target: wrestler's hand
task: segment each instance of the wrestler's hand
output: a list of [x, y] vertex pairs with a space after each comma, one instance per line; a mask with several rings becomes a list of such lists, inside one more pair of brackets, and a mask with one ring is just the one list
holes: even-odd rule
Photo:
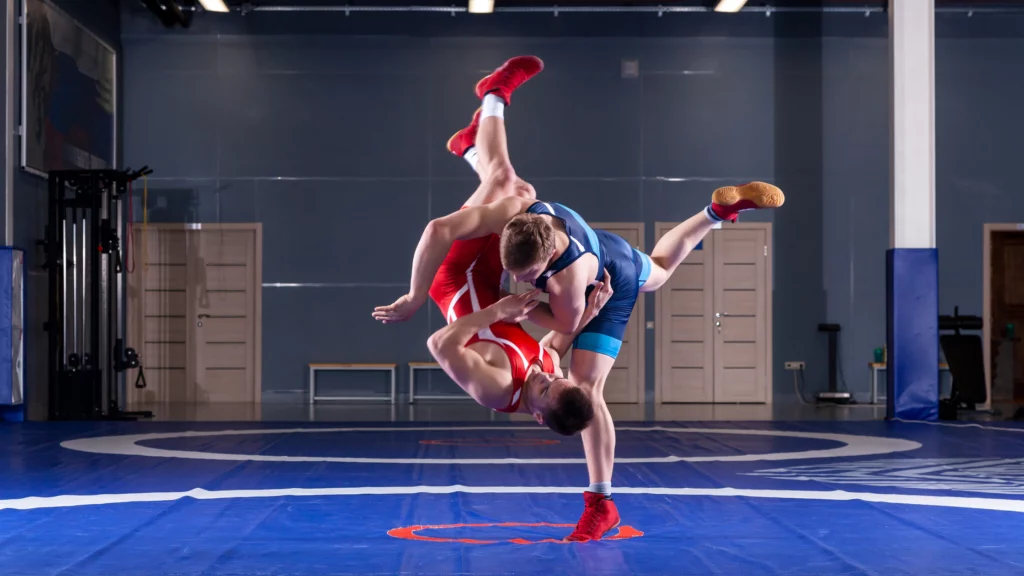
[[605, 270], [603, 280], [595, 284], [588, 299], [586, 313], [588, 319], [592, 319], [597, 316], [599, 312], [612, 296], [614, 292], [612, 288], [610, 274]]
[[407, 293], [388, 306], [377, 306], [372, 314], [373, 318], [380, 321], [385, 324], [396, 323], [405, 321], [412, 317], [422, 305], [422, 302], [416, 301]]
[[521, 294], [511, 295], [505, 297], [492, 305], [497, 313], [499, 321], [514, 323], [520, 322], [526, 319], [529, 312], [539, 304], [539, 299], [541, 292], [538, 288]]

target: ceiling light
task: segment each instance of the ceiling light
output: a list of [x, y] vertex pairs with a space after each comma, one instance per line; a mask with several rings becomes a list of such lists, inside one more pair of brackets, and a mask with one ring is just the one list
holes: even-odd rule
[[493, 13], [494, 9], [494, 0], [468, 0], [468, 12], [476, 14]]
[[229, 12], [229, 10], [224, 1], [225, 0], [198, 0], [206, 12], [218, 12], [225, 13]]
[[744, 6], [747, 0], [720, 0], [714, 10], [717, 12], [734, 13], [739, 12]]

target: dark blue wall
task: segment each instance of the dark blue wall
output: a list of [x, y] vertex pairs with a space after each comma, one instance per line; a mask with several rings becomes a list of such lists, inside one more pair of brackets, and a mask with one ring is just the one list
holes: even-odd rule
[[[548, 69], [520, 92], [506, 114], [512, 159], [520, 174], [535, 184], [541, 196], [570, 204], [592, 221], [644, 221], [650, 249], [655, 221], [678, 221], [701, 209], [716, 186], [754, 179], [772, 180], [787, 190], [788, 204], [779, 213], [756, 215], [775, 223], [774, 333], [776, 401], [793, 400], [783, 360], [807, 361], [809, 393], [825, 383], [825, 338], [815, 331], [821, 321], [843, 324], [842, 357], [846, 384], [864, 400], [867, 387], [866, 363], [885, 337], [885, 251], [888, 246], [888, 59], [885, 16], [712, 16], [638, 17], [528, 16], [511, 18], [434, 15], [200, 15], [191, 31], [165, 31], [131, 5], [123, 14], [125, 163], [152, 166], [149, 213], [153, 221], [262, 222], [264, 226], [264, 283], [326, 283], [328, 287], [264, 288], [264, 390], [302, 390], [307, 361], [405, 361], [426, 359], [425, 339], [443, 321], [432, 307], [403, 326], [378, 326], [368, 315], [374, 305], [389, 302], [406, 288], [412, 251], [426, 221], [457, 208], [475, 185], [469, 167], [443, 150], [445, 141], [477, 107], [471, 87], [482, 74], [513, 54], [534, 53], [544, 57]], [[1021, 18], [940, 15], [937, 24], [938, 227], [942, 308], [981, 313], [981, 222], [1024, 219], [1024, 201], [1014, 187], [1016, 142], [1024, 116], [1017, 105], [1024, 40], [1014, 37]], [[640, 60], [641, 79], [622, 79], [619, 72], [622, 57]], [[648, 379], [653, 378], [653, 334], [649, 334]]]

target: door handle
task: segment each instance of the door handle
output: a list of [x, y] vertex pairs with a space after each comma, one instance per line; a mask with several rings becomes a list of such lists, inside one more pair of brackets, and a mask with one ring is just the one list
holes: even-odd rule
[[727, 313], [716, 313], [715, 316], [716, 318], [727, 317], [730, 315]]
[[211, 318], [211, 315], [205, 314], [199, 314], [198, 317], [198, 319]]

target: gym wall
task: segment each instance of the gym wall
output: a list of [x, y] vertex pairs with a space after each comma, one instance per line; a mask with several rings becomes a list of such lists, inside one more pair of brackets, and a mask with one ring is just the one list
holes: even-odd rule
[[[133, 2], [122, 6], [124, 163], [153, 166], [148, 208], [151, 221], [264, 223], [264, 283], [330, 283], [319, 288], [263, 288], [264, 391], [301, 390], [309, 361], [405, 361], [426, 359], [425, 339], [443, 321], [432, 305], [405, 326], [377, 326], [368, 312], [404, 292], [414, 245], [428, 219], [455, 210], [476, 184], [468, 167], [443, 149], [449, 135], [465, 124], [476, 105], [471, 86], [481, 74], [516, 53], [536, 53], [546, 60], [549, 71], [517, 95], [507, 114], [512, 161], [543, 197], [573, 205], [593, 221], [643, 221], [651, 247], [655, 221], [681, 220], [701, 208], [716, 185], [754, 179], [772, 180], [788, 192], [786, 209], [762, 216], [775, 222], [774, 351], [776, 401], [791, 400], [784, 360], [807, 360], [808, 393], [825, 386], [825, 337], [815, 331], [819, 321], [842, 324], [841, 350], [846, 384], [862, 397], [868, 385], [863, 366], [885, 339], [884, 252], [888, 245], [888, 61], [886, 19], [883, 15], [772, 15], [640, 17], [540, 16], [503, 17], [297, 14], [200, 15], [190, 30], [165, 30]], [[937, 19], [938, 233], [942, 311], [981, 312], [981, 222], [1024, 219], [1024, 202], [1012, 187], [1016, 173], [1012, 152], [1024, 115], [1014, 103], [1020, 78], [1010, 63], [1024, 56], [1023, 18], [941, 15]], [[622, 58], [639, 59], [641, 79], [621, 78]], [[41, 185], [22, 176], [19, 209]], [[20, 243], [32, 243], [42, 232], [19, 226]], [[653, 390], [653, 345], [648, 347], [648, 391]]]

